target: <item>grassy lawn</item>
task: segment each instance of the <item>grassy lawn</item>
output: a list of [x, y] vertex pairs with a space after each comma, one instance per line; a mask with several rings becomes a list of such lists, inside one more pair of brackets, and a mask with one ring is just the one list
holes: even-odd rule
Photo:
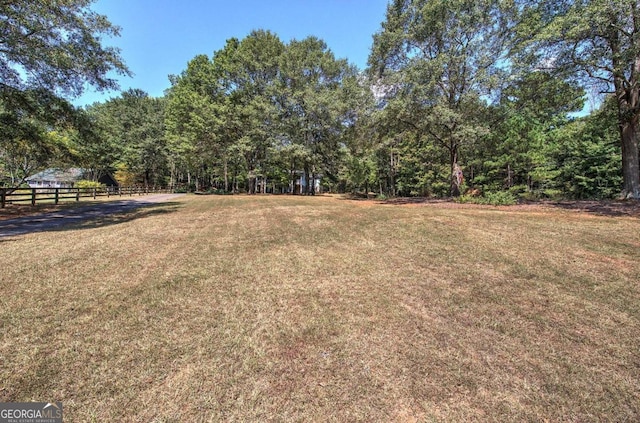
[[66, 422], [107, 421], [154, 422], [263, 421], [506, 421], [640, 421], [640, 218], [609, 217], [587, 212], [548, 207], [514, 208], [417, 204], [389, 205], [330, 197], [248, 196], [187, 196], [170, 206], [157, 205], [158, 214], [143, 210], [118, 218], [70, 229], [1, 239], [0, 314], [0, 401], [63, 401]]

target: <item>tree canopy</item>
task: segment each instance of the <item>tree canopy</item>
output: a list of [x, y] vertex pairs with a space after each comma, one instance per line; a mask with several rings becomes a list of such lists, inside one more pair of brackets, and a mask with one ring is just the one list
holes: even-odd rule
[[623, 197], [640, 199], [640, 172], [638, 142], [640, 110], [640, 4], [635, 0], [599, 0], [553, 1], [541, 1], [523, 2], [521, 22], [517, 29], [518, 43], [516, 51], [530, 67], [543, 67], [600, 88], [601, 92], [613, 94], [617, 103], [621, 150], [622, 154]]
[[[345, 59], [336, 58], [326, 42], [314, 36], [285, 42], [270, 30], [254, 30], [243, 38], [232, 38], [211, 55], [195, 55], [180, 74], [169, 76], [170, 86], [162, 98], [150, 98], [145, 91], [130, 89], [116, 98], [78, 110], [63, 99], [80, 93], [88, 85], [107, 90], [116, 86], [108, 72], [128, 73], [117, 49], [101, 45], [102, 36], [117, 36], [119, 29], [90, 9], [91, 0], [71, 0], [64, 2], [5, 2], [0, 5], [0, 167], [4, 183], [16, 184], [29, 172], [54, 164], [70, 164], [117, 173], [125, 183], [181, 186], [185, 189], [252, 193], [281, 192], [314, 194], [319, 185], [324, 189], [370, 195], [372, 190], [381, 196], [464, 196], [502, 194], [502, 199], [573, 198], [639, 197], [638, 120], [640, 116], [638, 2], [629, 0], [522, 1], [518, 0], [390, 0], [380, 30], [374, 34], [367, 69], [358, 69]], [[601, 106], [587, 115], [578, 115], [595, 86], [601, 93]]]
[[63, 96], [81, 94], [87, 84], [99, 89], [117, 89], [117, 82], [106, 74], [112, 70], [128, 75], [127, 68], [122, 60], [118, 49], [101, 45], [101, 36], [118, 36], [120, 30], [111, 24], [106, 17], [93, 12], [89, 7], [93, 0], [71, 0], [65, 1], [45, 0], [41, 1], [5, 1], [0, 3], [0, 83], [3, 89], [22, 90], [29, 88], [41, 88]]
[[[89, 7], [92, 1], [86, 0], [47, 1], [0, 1], [0, 154], [6, 175], [13, 185], [19, 184], [29, 173], [60, 161], [61, 156], [65, 156], [67, 162], [72, 161], [74, 154], [61, 154], [70, 147], [72, 128], [81, 126], [79, 112], [64, 99], [81, 94], [87, 85], [100, 90], [117, 88], [116, 81], [107, 75], [111, 71], [129, 74], [128, 70], [120, 57], [118, 49], [101, 45], [101, 36], [118, 36], [118, 28], [112, 25], [106, 17], [95, 13]], [[68, 135], [61, 138], [53, 135], [62, 131]]]
[[[316, 174], [330, 175], [336, 174], [338, 145], [349, 125], [347, 114], [352, 110], [344, 91], [349, 79], [355, 78], [355, 71], [346, 61], [336, 59], [323, 41], [313, 37], [284, 44], [275, 34], [259, 29], [242, 40], [232, 39], [210, 59], [205, 56], [196, 56], [181, 75], [172, 77], [167, 116], [167, 125], [173, 145], [173, 161], [190, 182], [193, 174], [197, 186], [202, 175], [226, 190], [238, 191], [241, 186], [249, 193], [265, 192], [270, 184], [270, 189], [291, 190], [297, 172], [303, 172], [307, 180], [314, 179]], [[305, 190], [309, 191], [314, 185], [306, 183]], [[192, 158], [182, 162], [180, 158]]]

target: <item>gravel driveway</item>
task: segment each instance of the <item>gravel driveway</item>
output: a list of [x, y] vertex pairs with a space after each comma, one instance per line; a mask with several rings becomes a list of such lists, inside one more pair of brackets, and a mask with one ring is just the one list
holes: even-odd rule
[[66, 225], [75, 224], [93, 219], [105, 217], [130, 211], [138, 208], [160, 203], [170, 202], [185, 195], [186, 194], [156, 194], [142, 197], [133, 197], [130, 199], [106, 202], [77, 207], [43, 214], [5, 220], [0, 221], [0, 238], [25, 234], [58, 229]]

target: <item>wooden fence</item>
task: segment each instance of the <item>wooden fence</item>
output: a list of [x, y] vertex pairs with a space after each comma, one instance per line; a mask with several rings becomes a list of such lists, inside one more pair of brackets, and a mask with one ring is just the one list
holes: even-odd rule
[[0, 188], [0, 205], [2, 209], [8, 204], [29, 203], [34, 206], [38, 203], [46, 202], [57, 204], [61, 201], [66, 200], [73, 200], [78, 201], [82, 198], [91, 198], [117, 196], [126, 196], [141, 195], [159, 193], [171, 193], [173, 189], [165, 188], [156, 188], [140, 186], [141, 187], [115, 187], [91, 188]]

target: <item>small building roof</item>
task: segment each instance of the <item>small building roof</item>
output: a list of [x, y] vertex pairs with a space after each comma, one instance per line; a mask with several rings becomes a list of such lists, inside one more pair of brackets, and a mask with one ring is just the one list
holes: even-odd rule
[[56, 168], [50, 168], [28, 177], [25, 181], [44, 181], [67, 182], [76, 182], [85, 178], [85, 176], [91, 176], [87, 170], [80, 168], [70, 168], [66, 169]]

